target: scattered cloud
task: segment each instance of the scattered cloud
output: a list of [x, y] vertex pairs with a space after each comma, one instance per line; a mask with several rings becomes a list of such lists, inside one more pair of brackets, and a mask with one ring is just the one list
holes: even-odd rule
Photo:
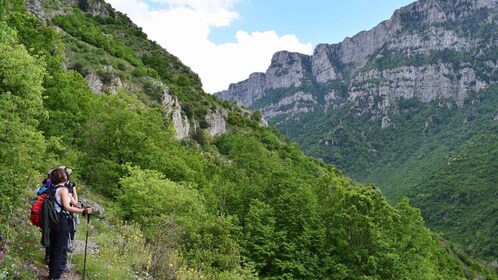
[[178, 58], [200, 76], [205, 91], [209, 93], [227, 89], [229, 84], [247, 79], [252, 72], [264, 72], [269, 65], [273, 54], [278, 51], [283, 50], [299, 52], [309, 54], [313, 51], [311, 43], [303, 43], [293, 34], [280, 35], [271, 30], [260, 32], [247, 32], [240, 29], [235, 35], [235, 41], [221, 44], [215, 44], [208, 39], [211, 28], [227, 26], [240, 17], [234, 8], [238, 0], [147, 0], [107, 0], [114, 8], [128, 15], [134, 23], [141, 27], [151, 40], [155, 41]]

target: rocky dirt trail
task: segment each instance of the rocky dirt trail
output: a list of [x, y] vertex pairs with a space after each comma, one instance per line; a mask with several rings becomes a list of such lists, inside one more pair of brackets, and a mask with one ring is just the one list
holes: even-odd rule
[[[84, 255], [85, 251], [85, 240], [74, 240], [74, 249], [72, 253], [68, 253], [68, 266], [71, 270], [67, 272], [62, 275], [61, 280], [83, 280], [82, 275], [78, 274], [74, 271], [74, 263], [71, 262], [71, 257], [77, 255]], [[98, 247], [97, 243], [89, 240], [87, 244], [87, 256], [94, 254], [98, 254]], [[48, 269], [49, 268], [45, 267], [39, 271], [39, 279], [44, 279], [42, 280], [48, 279]]]

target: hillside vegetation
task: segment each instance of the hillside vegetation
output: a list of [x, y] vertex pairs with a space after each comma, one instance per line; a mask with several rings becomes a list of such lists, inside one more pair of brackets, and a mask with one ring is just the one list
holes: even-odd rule
[[[450, 100], [437, 100], [427, 104], [415, 99], [399, 100], [393, 109], [399, 111], [392, 120], [395, 125], [385, 128], [380, 125], [381, 120], [371, 121], [368, 115], [358, 119], [347, 112], [351, 107], [347, 105], [340, 109], [321, 116], [317, 113], [302, 117], [298, 123], [291, 121], [279, 123], [279, 127], [283, 133], [302, 144], [304, 150], [311, 155], [329, 162], [334, 162], [348, 174], [362, 182], [376, 184], [394, 205], [406, 195], [416, 207], [420, 208], [427, 223], [433, 230], [443, 232], [452, 240], [464, 245], [467, 250], [473, 254], [488, 259], [496, 259], [498, 250], [498, 237], [496, 231], [498, 221], [496, 200], [498, 195], [496, 184], [498, 177], [496, 160], [498, 153], [498, 122], [495, 118], [498, 101], [498, 86], [492, 86], [486, 90], [470, 94], [466, 99], [462, 108], [456, 109], [456, 104]], [[316, 133], [312, 135], [307, 132], [312, 126], [324, 129], [323, 133]]]
[[421, 210], [428, 227], [463, 245], [465, 250], [472, 255], [490, 261], [498, 260], [498, 184], [497, 159], [498, 149], [497, 132], [498, 118], [498, 1], [448, 0], [418, 0], [395, 11], [391, 18], [364, 32], [359, 33], [336, 44], [318, 44], [311, 56], [283, 51], [275, 53], [265, 73], [252, 73], [247, 80], [232, 84], [228, 89], [215, 95], [261, 112], [279, 131], [300, 145], [307, 154], [334, 165], [359, 182], [376, 185], [394, 206], [404, 197], [408, 197], [413, 205]]
[[[259, 116], [203, 93], [198, 77], [173, 56], [152, 42], [126, 17], [101, 1], [78, 1], [77, 7], [67, 6], [65, 1], [38, 1], [41, 7], [66, 12], [42, 21], [28, 12], [23, 1], [0, 1], [0, 279], [36, 279], [43, 259], [38, 230], [28, 222], [28, 213], [34, 189], [48, 169], [63, 164], [72, 168], [82, 196], [92, 204], [102, 204], [106, 209], [93, 218], [95, 233], [91, 238], [100, 244], [99, 255], [88, 258], [87, 269], [90, 279], [484, 279], [498, 279], [496, 270], [467, 256], [459, 246], [428, 230], [419, 210], [411, 207], [407, 198], [392, 207], [377, 188], [359, 184], [331, 165], [305, 155], [298, 146], [272, 128], [260, 126]], [[199, 130], [181, 141], [177, 140], [167, 109], [160, 104], [165, 89], [181, 101], [183, 113]], [[221, 106], [227, 110], [228, 133], [213, 137], [207, 133], [203, 117], [211, 107]], [[110, 87], [99, 94], [92, 92], [85, 78], [89, 74], [97, 75]], [[108, 15], [92, 16], [84, 12], [95, 3], [102, 4]], [[125, 86], [113, 87], [118, 76]], [[76, 270], [81, 272], [82, 260], [79, 256]]]

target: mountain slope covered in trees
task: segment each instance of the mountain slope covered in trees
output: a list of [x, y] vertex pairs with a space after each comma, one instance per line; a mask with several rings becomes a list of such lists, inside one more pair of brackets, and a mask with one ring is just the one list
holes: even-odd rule
[[306, 153], [333, 164], [358, 181], [376, 185], [393, 205], [405, 196], [409, 197], [414, 206], [420, 208], [429, 227], [464, 245], [471, 254], [490, 260], [498, 259], [498, 203], [497, 147], [498, 105], [498, 0], [420, 0], [397, 10], [392, 17], [370, 30], [360, 33], [337, 44], [319, 44], [311, 56], [296, 53], [280, 52], [275, 54], [266, 73], [253, 73], [247, 80], [231, 85], [229, 89], [216, 95], [262, 112], [268, 122], [300, 145]]
[[[90, 202], [103, 204], [107, 209], [95, 221], [99, 235], [95, 237], [101, 244], [99, 257], [89, 258], [88, 269], [92, 279], [134, 279], [141, 276], [157, 279], [474, 279], [497, 279], [497, 272], [480, 261], [469, 258], [459, 247], [427, 229], [419, 210], [411, 207], [405, 198], [392, 207], [375, 187], [358, 184], [333, 166], [305, 155], [298, 146], [272, 128], [262, 125], [259, 115], [202, 92], [198, 77], [177, 59], [151, 41], [127, 18], [102, 1], [10, 1], [0, 0], [0, 243], [0, 276], [8, 278], [33, 279], [42, 260], [36, 228], [26, 223], [32, 191], [49, 168], [63, 164], [72, 168], [82, 193]], [[223, 133], [211, 130], [213, 112], [226, 112], [217, 122], [227, 125]], [[180, 138], [175, 120], [181, 120], [189, 135]]]

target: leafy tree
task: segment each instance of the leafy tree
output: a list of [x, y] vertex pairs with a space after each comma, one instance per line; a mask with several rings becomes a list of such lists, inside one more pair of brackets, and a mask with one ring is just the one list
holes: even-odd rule
[[35, 170], [39, 169], [45, 161], [46, 143], [41, 133], [36, 130], [39, 115], [44, 115], [44, 110], [42, 104], [42, 78], [45, 72], [43, 63], [29, 55], [26, 49], [21, 45], [10, 43], [0, 42], [0, 166], [0, 196], [2, 203], [1, 212], [2, 216], [7, 215], [12, 208], [20, 207], [22, 197], [18, 194], [23, 192], [30, 183], [33, 177], [37, 174]]
[[[191, 265], [209, 270], [220, 271], [230, 271], [238, 267], [240, 262], [238, 247], [231, 235], [237, 230], [230, 218], [218, 217], [208, 214], [205, 210], [202, 198], [196, 190], [173, 182], [167, 179], [157, 171], [145, 170], [136, 167], [129, 169], [130, 175], [121, 180], [122, 193], [117, 200], [120, 205], [121, 212], [124, 219], [138, 222], [143, 226], [150, 229], [156, 224], [165, 224], [160, 222], [171, 219], [181, 230], [177, 233], [171, 232], [171, 238], [175, 238], [175, 234], [180, 234], [178, 243], [170, 243], [170, 245], [183, 252]], [[150, 232], [152, 236], [161, 234], [163, 228], [157, 228], [158, 233]]]
[[126, 172], [125, 164], [137, 165], [143, 168], [162, 171], [168, 178], [178, 181], [184, 180], [188, 177], [193, 176], [192, 172], [185, 163], [186, 153], [182, 147], [174, 140], [173, 132], [164, 124], [162, 114], [160, 110], [147, 107], [134, 96], [124, 93], [98, 97], [86, 124], [82, 128], [82, 136], [78, 144], [86, 151], [84, 159], [89, 176], [85, 179], [95, 182], [101, 193], [113, 198], [118, 194], [118, 181]]
[[138, 167], [129, 168], [130, 175], [120, 180], [121, 192], [116, 200], [121, 206], [122, 215], [124, 219], [135, 221], [143, 225], [150, 225], [166, 217], [194, 217], [199, 215], [205, 211], [200, 197], [197, 191], [186, 186], [181, 185], [171, 181], [166, 178], [160, 172], [149, 170], [143, 170]]
[[261, 276], [265, 276], [272, 272], [279, 245], [279, 241], [283, 239], [283, 232], [279, 232], [276, 225], [276, 220], [273, 213], [274, 212], [271, 206], [258, 200], [252, 200], [250, 206], [249, 211], [247, 214], [244, 228], [245, 252], [245, 256], [255, 263], [254, 266]]
[[72, 145], [77, 137], [82, 134], [82, 125], [86, 122], [92, 107], [95, 103], [93, 100], [94, 95], [90, 90], [85, 80], [77, 73], [73, 71], [64, 71], [58, 70], [53, 72], [50, 78], [45, 81], [45, 90], [44, 95], [45, 99], [44, 106], [48, 112], [48, 118], [42, 120], [40, 126], [45, 132], [46, 136], [54, 136], [61, 137], [67, 144]]

